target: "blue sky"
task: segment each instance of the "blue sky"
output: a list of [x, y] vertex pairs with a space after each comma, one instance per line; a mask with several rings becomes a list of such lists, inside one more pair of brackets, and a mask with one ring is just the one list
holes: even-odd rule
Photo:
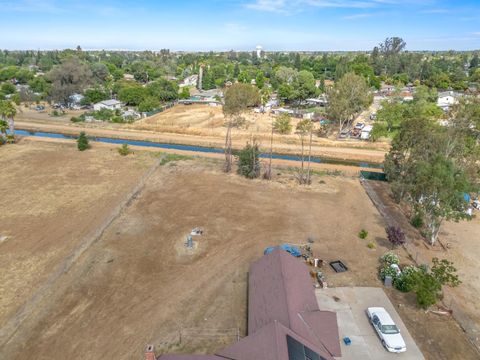
[[15, 49], [51, 49], [74, 48], [79, 44], [85, 49], [128, 49], [135, 50], [168, 48], [172, 50], [252, 50], [259, 43], [267, 50], [361, 50], [370, 49], [388, 36], [399, 36], [405, 39], [409, 50], [443, 50], [454, 49], [459, 50], [480, 49], [480, 0], [230, 0], [192, 1], [188, 0], [140, 1], [88, 0], [82, 1], [32, 0], [0, 1], [0, 48]]

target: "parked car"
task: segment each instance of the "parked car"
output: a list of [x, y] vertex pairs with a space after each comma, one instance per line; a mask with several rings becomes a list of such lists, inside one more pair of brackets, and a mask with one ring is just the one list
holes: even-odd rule
[[356, 124], [354, 128], [357, 129], [361, 130], [362, 129], [365, 127], [365, 124], [360, 122]]
[[398, 328], [386, 310], [382, 307], [371, 307], [367, 309], [367, 315], [381, 341], [383, 346], [385, 347], [387, 351], [395, 353], [400, 353], [406, 351], [406, 345], [404, 340]]
[[376, 113], [372, 113], [371, 115], [370, 113], [370, 120], [376, 120], [377, 116]]
[[41, 111], [45, 110], [45, 106], [41, 105], [37, 105], [35, 108], [36, 111]]
[[347, 138], [349, 136], [350, 132], [348, 129], [345, 129], [341, 131], [339, 135], [339, 138]]

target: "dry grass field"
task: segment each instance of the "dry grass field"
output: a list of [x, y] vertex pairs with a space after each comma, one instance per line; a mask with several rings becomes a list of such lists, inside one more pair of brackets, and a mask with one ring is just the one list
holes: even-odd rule
[[[144, 345], [151, 342], [162, 352], [212, 352], [245, 334], [247, 313], [247, 273], [250, 263], [262, 256], [264, 247], [284, 243], [304, 244], [311, 237], [313, 254], [327, 262], [340, 259], [350, 268], [348, 272], [337, 274], [325, 266], [329, 286], [380, 286], [376, 273], [379, 256], [387, 250], [383, 220], [368, 198], [357, 179], [315, 175], [311, 188], [297, 186], [291, 173], [283, 169], [276, 169], [276, 181], [247, 180], [234, 175], [225, 175], [216, 160], [199, 159], [171, 162], [157, 168], [147, 180], [145, 186], [127, 205], [94, 243], [53, 283], [47, 296], [40, 301], [14, 334], [3, 334], [0, 353], [4, 359], [22, 359], [27, 354], [35, 354], [35, 359], [60, 359], [141, 358]], [[0, 194], [11, 206], [11, 213], [2, 212], [0, 232], [9, 238], [0, 245], [2, 261], [8, 264], [2, 271], [2, 293], [2, 324], [9, 321], [22, 302], [32, 296], [51, 270], [60, 264], [82, 237], [102, 225], [105, 218], [153, 163], [153, 155], [136, 152], [134, 156], [120, 157], [113, 148], [95, 148], [80, 154], [72, 145], [24, 142], [17, 145], [0, 148], [3, 186]], [[438, 354], [462, 354], [462, 359], [470, 359], [471, 349], [463, 334], [450, 318], [441, 319], [433, 338], [415, 337], [428, 359], [443, 359]], [[410, 332], [425, 324], [426, 314], [411, 307], [411, 301], [399, 294]], [[184, 246], [185, 237], [196, 225], [204, 228], [204, 235], [198, 239], [195, 250], [187, 251]], [[357, 233], [363, 228], [369, 231], [368, 240], [359, 240]], [[369, 240], [377, 245], [373, 250], [366, 247]], [[399, 250], [403, 262], [408, 262], [406, 254]], [[436, 343], [445, 343], [444, 347], [437, 351]]]

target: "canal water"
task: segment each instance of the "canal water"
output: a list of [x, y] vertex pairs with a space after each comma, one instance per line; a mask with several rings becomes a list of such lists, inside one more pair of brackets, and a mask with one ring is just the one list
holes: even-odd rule
[[[159, 143], [150, 141], [146, 141], [126, 139], [122, 139], [105, 137], [94, 137], [88, 136], [89, 140], [98, 142], [123, 145], [121, 144], [126, 144], [136, 146], [152, 147], [154, 148], [180, 150], [204, 153], [222, 153], [225, 151], [222, 148], [206, 147], [190, 145]], [[364, 168], [368, 168], [383, 169], [383, 164], [364, 162], [360, 162], [348, 160], [343, 160], [320, 157], [312, 157], [311, 161], [316, 163], [333, 164], [352, 166]], [[15, 133], [20, 136], [30, 136], [37, 137], [75, 140], [77, 136], [58, 133], [20, 130], [16, 130]], [[291, 155], [274, 153], [272, 156], [273, 159], [277, 159], [295, 161], [301, 161], [300, 157], [295, 155]], [[269, 154], [263, 153], [259, 156], [262, 158], [269, 158]]]

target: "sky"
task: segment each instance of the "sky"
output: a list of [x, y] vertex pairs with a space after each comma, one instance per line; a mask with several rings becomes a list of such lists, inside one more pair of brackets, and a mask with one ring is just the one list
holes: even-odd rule
[[229, 50], [250, 51], [260, 44], [267, 51], [335, 51], [370, 50], [387, 37], [400, 36], [406, 41], [408, 50], [480, 50], [480, 0], [210, 0], [176, 0], [142, 1], [88, 0], [80, 1], [62, 0], [0, 0], [0, 49], [54, 49], [75, 48], [78, 44], [84, 49], [158, 50], [164, 48], [174, 51], [225, 51]]

